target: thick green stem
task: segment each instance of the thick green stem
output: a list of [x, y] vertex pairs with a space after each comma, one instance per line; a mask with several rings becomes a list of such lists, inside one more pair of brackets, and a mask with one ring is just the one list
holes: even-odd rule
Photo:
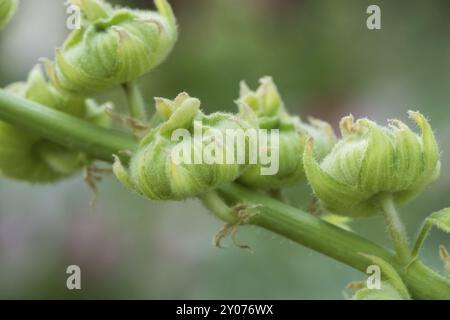
[[231, 201], [258, 205], [258, 212], [248, 223], [257, 225], [274, 232], [321, 253], [363, 272], [366, 272], [367, 267], [373, 263], [361, 254], [377, 256], [383, 259], [392, 265], [402, 277], [413, 297], [417, 299], [450, 299], [450, 281], [436, 273], [418, 260], [414, 261], [406, 268], [398, 262], [393, 253], [369, 241], [354, 233], [340, 228], [324, 221], [310, 214], [297, 209], [257, 192], [251, 191], [244, 187], [234, 184], [230, 184], [220, 188], [220, 193]]
[[123, 85], [124, 90], [127, 98], [129, 111], [132, 118], [139, 121], [143, 123], [147, 123], [147, 117], [145, 101], [137, 84], [135, 80], [124, 84]]
[[113, 161], [112, 155], [120, 153], [122, 151], [133, 150], [137, 147], [138, 141], [132, 136], [115, 130], [102, 128], [91, 124], [77, 118], [57, 111], [17, 96], [3, 89], [0, 89], [0, 118], [3, 120], [22, 128], [35, 134], [46, 138], [62, 145], [83, 151], [98, 159], [108, 161]]
[[408, 243], [408, 239], [406, 231], [404, 226], [400, 218], [396, 209], [395, 204], [391, 195], [385, 195], [380, 201], [383, 213], [388, 230], [389, 235], [393, 243], [400, 263], [407, 265], [411, 260], [411, 251]]
[[235, 223], [236, 218], [231, 214], [232, 210], [215, 191], [211, 191], [202, 195], [198, 197], [206, 208], [209, 210], [217, 217], [221, 220], [227, 223]]
[[[363, 272], [371, 262], [361, 254], [374, 255], [382, 258], [394, 266], [405, 282], [415, 299], [450, 299], [450, 282], [427, 267], [417, 259], [407, 269], [399, 264], [391, 252], [355, 234], [328, 223], [316, 217], [275, 200], [260, 193], [254, 192], [235, 184], [231, 184], [220, 188], [221, 194], [233, 202], [254, 204], [258, 206], [259, 213], [252, 217], [249, 222], [267, 229], [335, 259]], [[137, 142], [134, 137], [118, 132], [97, 127], [78, 119], [15, 96], [0, 89], [0, 118], [48, 139], [80, 149], [97, 158], [108, 161], [112, 161], [112, 154], [116, 154], [123, 150], [133, 150], [137, 148]], [[213, 206], [217, 205], [216, 201], [210, 199]], [[227, 220], [225, 216], [220, 218]]]
[[129, 111], [131, 118], [138, 121], [141, 123], [146, 125], [151, 128], [156, 127], [162, 120], [158, 113], [155, 111], [152, 116], [148, 120], [147, 109], [146, 104], [142, 95], [142, 93], [137, 84], [135, 80], [121, 85], [124, 89], [127, 98]]

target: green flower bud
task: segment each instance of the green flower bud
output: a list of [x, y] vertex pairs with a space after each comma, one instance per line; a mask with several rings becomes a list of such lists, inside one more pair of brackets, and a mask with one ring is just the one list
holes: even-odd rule
[[[173, 101], [160, 98], [156, 98], [156, 110], [164, 121], [157, 127], [151, 130], [147, 136], [142, 139], [139, 150], [132, 156], [128, 169], [124, 169], [118, 157], [113, 167], [114, 172], [119, 180], [128, 187], [138, 193], [151, 199], [160, 200], [172, 199], [177, 200], [196, 196], [211, 190], [224, 183], [234, 181], [245, 168], [245, 164], [231, 163], [225, 161], [226, 156], [237, 151], [234, 146], [217, 139], [217, 134], [226, 137], [226, 130], [245, 129], [250, 128], [249, 124], [234, 115], [220, 112], [207, 115], [200, 111], [200, 100], [190, 97], [185, 93], [181, 93]], [[221, 155], [218, 162], [210, 163], [205, 160], [204, 156], [208, 150], [214, 155]], [[175, 154], [182, 149], [183, 161], [176, 160]]]
[[315, 193], [325, 208], [336, 214], [354, 217], [374, 215], [381, 212], [379, 201], [382, 196], [391, 195], [396, 203], [402, 203], [412, 198], [438, 177], [440, 171], [439, 150], [432, 130], [426, 119], [419, 112], [409, 112], [410, 117], [415, 121], [422, 131], [421, 137], [412, 132], [408, 126], [398, 120], [390, 120], [390, 127], [382, 127], [367, 119], [360, 119], [355, 123], [352, 116], [345, 117], [341, 121], [342, 140], [337, 143], [333, 149], [322, 161], [314, 159], [311, 139], [304, 151], [304, 164], [307, 177]]
[[[44, 183], [51, 182], [70, 176], [88, 162], [87, 157], [80, 152], [55, 144], [0, 120], [0, 174], [6, 177], [19, 180]], [[20, 96], [48, 107], [89, 121], [96, 124], [105, 126], [109, 125], [107, 114], [93, 101], [71, 96], [63, 95], [49, 83], [45, 79], [40, 68], [36, 66], [31, 72], [26, 83], [17, 83], [11, 85], [6, 89]]]
[[1, 28], [7, 24], [15, 13], [17, 8], [18, 0], [0, 0], [0, 28]]
[[148, 72], [162, 62], [168, 55], [172, 49], [177, 39], [177, 30], [176, 19], [170, 6], [166, 0], [155, 0], [158, 12], [120, 8], [114, 8], [102, 0], [70, 0], [81, 8], [83, 23], [82, 27], [72, 33], [61, 48], [56, 50], [55, 62], [46, 62], [47, 72], [54, 86], [61, 90], [67, 91], [72, 93], [88, 95], [135, 79]]
[[[292, 185], [304, 179], [304, 172], [302, 160], [304, 147], [307, 136], [314, 136], [317, 140], [317, 144], [315, 148], [316, 156], [320, 158], [324, 157], [336, 142], [336, 138], [330, 125], [325, 122], [315, 119], [311, 119], [309, 124], [303, 122], [297, 117], [289, 115], [286, 110], [280, 95], [271, 77], [265, 77], [260, 80], [260, 87], [255, 91], [250, 90], [244, 81], [241, 85], [240, 97], [237, 102], [240, 110], [240, 116], [261, 129], [279, 129], [279, 144], [270, 148], [278, 148], [279, 156], [279, 165], [278, 172], [273, 175], [261, 175], [261, 164], [250, 164], [248, 168], [239, 179], [244, 184], [251, 187], [265, 189], [277, 189], [286, 186]], [[248, 113], [248, 108], [254, 111]]]

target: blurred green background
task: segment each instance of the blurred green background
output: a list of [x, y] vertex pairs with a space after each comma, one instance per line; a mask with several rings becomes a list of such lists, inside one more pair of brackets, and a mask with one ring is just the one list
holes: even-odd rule
[[[421, 110], [431, 121], [442, 147], [442, 176], [415, 201], [400, 209], [412, 236], [424, 218], [433, 211], [450, 205], [449, 188], [450, 82], [450, 1], [280, 0], [172, 0], [179, 21], [181, 34], [175, 50], [166, 63], [142, 79], [141, 84], [150, 108], [154, 96], [173, 97], [182, 90], [202, 99], [204, 110], [234, 110], [239, 80], [246, 79], [253, 88], [261, 76], [272, 74], [291, 112], [305, 117], [311, 115], [325, 119], [335, 126], [341, 117], [351, 112], [357, 117], [367, 116], [382, 123], [393, 117], [407, 121], [407, 109]], [[252, 227], [242, 227], [239, 231], [240, 241], [251, 246], [253, 253], [238, 249], [228, 242], [226, 250], [212, 247], [211, 240], [222, 224], [206, 212], [197, 201], [173, 202], [153, 202], [142, 199], [128, 192], [111, 177], [106, 177], [100, 185], [100, 196], [94, 209], [89, 208], [91, 193], [80, 177], [56, 185], [35, 186], [0, 179], [0, 298], [69, 298], [236, 299], [343, 299], [342, 290], [349, 281], [363, 279], [364, 275], [326, 257], [265, 231]], [[53, 49], [60, 45], [68, 34], [64, 1], [46, 0], [22, 0], [18, 14], [9, 26], [0, 33], [0, 87], [25, 79], [28, 72], [40, 57], [53, 57]], [[372, 218], [352, 222], [353, 229], [375, 241], [388, 245], [387, 237], [381, 218]], [[427, 240], [422, 254], [425, 261], [441, 272], [443, 268], [438, 256], [438, 244], [450, 244], [449, 237], [435, 230]], [[82, 291], [66, 290], [66, 267], [72, 264], [80, 265], [82, 272]], [[381, 6], [382, 30], [371, 31], [366, 28], [366, 9], [371, 3]], [[293, 202], [304, 209], [310, 205], [310, 192], [304, 185], [288, 191]], [[111, 91], [101, 99], [115, 98], [120, 108], [124, 98], [120, 91]], [[119, 1], [137, 7], [151, 7], [151, 0], [141, 1]]]

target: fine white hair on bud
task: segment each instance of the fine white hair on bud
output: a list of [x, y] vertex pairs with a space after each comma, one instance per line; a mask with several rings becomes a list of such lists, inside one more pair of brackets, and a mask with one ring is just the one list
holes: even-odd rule
[[315, 140], [308, 140], [304, 153], [304, 163], [306, 175], [316, 195], [327, 210], [336, 214], [354, 217], [375, 215], [380, 212], [379, 198], [388, 194], [391, 195], [396, 203], [402, 203], [411, 199], [437, 178], [440, 172], [439, 149], [433, 132], [426, 118], [418, 112], [409, 111], [409, 115], [415, 122], [421, 130], [421, 135], [416, 134], [405, 124], [398, 120], [389, 120], [389, 127], [383, 127], [365, 118], [355, 121], [351, 115], [343, 118], [340, 124], [342, 138], [328, 155], [322, 160], [315, 159], [312, 150]]

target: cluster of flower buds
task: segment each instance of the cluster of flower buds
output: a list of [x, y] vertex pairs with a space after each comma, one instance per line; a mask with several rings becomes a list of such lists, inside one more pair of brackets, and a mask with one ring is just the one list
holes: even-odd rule
[[[212, 156], [220, 154], [223, 161], [227, 155], [235, 152], [235, 147], [216, 138], [218, 132], [222, 137], [226, 135], [226, 130], [245, 130], [251, 128], [249, 123], [232, 114], [219, 112], [207, 115], [200, 110], [200, 100], [191, 97], [185, 93], [181, 93], [173, 101], [156, 97], [156, 110], [164, 120], [160, 125], [153, 129], [142, 139], [139, 149], [132, 157], [127, 170], [117, 157], [113, 169], [116, 176], [123, 184], [138, 193], [151, 199], [160, 200], [172, 199], [177, 200], [197, 196], [213, 189], [224, 183], [234, 181], [245, 169], [246, 165], [235, 162], [217, 161], [210, 162], [204, 158], [205, 150], [209, 150]], [[177, 160], [177, 155], [181, 157]]]
[[[238, 179], [242, 183], [252, 187], [266, 190], [280, 188], [300, 181], [305, 177], [302, 160], [305, 143], [308, 136], [313, 136], [318, 140], [316, 156], [323, 158], [336, 142], [336, 138], [330, 126], [318, 120], [312, 120], [312, 124], [306, 124], [288, 114], [275, 86], [269, 77], [261, 79], [261, 87], [254, 93], [243, 83], [241, 87], [241, 97], [238, 102], [240, 113], [236, 115], [221, 112], [207, 115], [200, 111], [200, 101], [182, 92], [174, 101], [156, 98], [156, 110], [165, 121], [152, 130], [141, 142], [139, 150], [133, 155], [127, 171], [118, 158], [114, 166], [116, 177], [133, 190], [151, 199], [180, 199], [199, 195], [215, 188], [224, 183]], [[249, 141], [253, 136], [259, 148], [276, 148], [280, 151], [277, 159], [278, 171], [269, 175], [262, 174], [264, 164], [260, 161], [250, 162], [250, 153], [255, 151], [252, 146], [255, 141]], [[196, 161], [196, 155], [201, 154], [205, 148], [214, 150], [222, 155], [222, 160], [231, 158], [238, 160], [236, 156], [242, 146], [245, 161], [221, 162]], [[174, 131], [184, 129], [189, 135], [194, 134], [193, 140], [173, 141]], [[245, 130], [242, 136], [245, 141], [228, 140], [227, 132], [231, 130]], [[188, 161], [180, 162], [175, 159], [179, 149], [189, 150]], [[265, 146], [260, 139], [261, 135], [247, 135], [248, 129], [256, 131], [266, 130]], [[226, 139], [211, 139], [210, 130], [219, 130]], [[273, 134], [270, 129], [278, 129], [278, 139], [272, 142], [269, 136]], [[201, 136], [196, 135], [196, 123], [201, 123]]]
[[[243, 173], [239, 179], [242, 183], [253, 188], [268, 189], [276, 189], [295, 184], [304, 179], [303, 159], [303, 154], [306, 138], [309, 136], [313, 136], [317, 142], [315, 148], [317, 158], [323, 158], [331, 149], [336, 142], [336, 138], [331, 127], [328, 123], [315, 119], [311, 119], [309, 124], [301, 121], [298, 117], [289, 115], [287, 111], [276, 86], [271, 77], [264, 77], [260, 79], [260, 87], [255, 91], [250, 90], [244, 81], [241, 84], [240, 96], [237, 101], [239, 108], [241, 117], [255, 123], [258, 128], [269, 130], [274, 129], [278, 130], [279, 135], [278, 144], [270, 148], [278, 148], [279, 160], [279, 168], [277, 173], [273, 175], [261, 175], [261, 163], [254, 164], [250, 164], [248, 169]], [[247, 111], [249, 109], [253, 110], [256, 115], [256, 119], [252, 120], [253, 115]]]
[[[239, 113], [235, 115], [221, 112], [206, 115], [200, 109], [200, 101], [182, 92], [174, 101], [156, 98], [156, 109], [163, 122], [149, 131], [125, 168], [117, 157], [113, 169], [120, 181], [138, 193], [152, 199], [182, 199], [206, 193], [224, 183], [236, 180], [250, 187], [263, 190], [278, 189], [300, 182], [306, 177], [325, 209], [335, 214], [352, 217], [376, 215], [380, 211], [380, 198], [390, 195], [399, 204], [413, 197], [438, 176], [440, 169], [438, 146], [427, 120], [417, 112], [410, 112], [411, 116], [422, 130], [421, 136], [416, 135], [403, 122], [392, 120], [389, 127], [381, 127], [366, 118], [355, 122], [351, 116], [343, 118], [341, 122], [342, 139], [338, 142], [329, 123], [314, 119], [304, 122], [298, 117], [289, 114], [271, 77], [265, 77], [260, 80], [260, 86], [253, 92], [243, 81], [238, 101]], [[93, 101], [84, 97], [133, 80], [148, 72], [162, 62], [172, 50], [177, 38], [177, 23], [171, 7], [166, 0], [155, 0], [157, 11], [137, 10], [112, 6], [103, 0], [69, 0], [73, 4], [80, 7], [82, 20], [81, 28], [73, 31], [62, 47], [56, 51], [55, 62], [46, 61], [47, 81], [38, 67], [32, 70], [26, 83], [13, 84], [7, 89], [27, 99], [103, 126], [110, 125], [107, 117]], [[71, 175], [89, 160], [85, 155], [35, 136], [0, 121], [0, 173], [8, 177], [35, 182], [50, 182]], [[257, 146], [278, 154], [278, 170], [273, 174], [261, 174], [267, 164], [260, 162], [209, 162], [202, 158], [205, 147], [216, 155], [234, 159], [238, 149], [234, 143], [225, 143], [210, 133], [217, 132], [226, 137], [225, 130], [266, 130], [268, 144]], [[15, 10], [18, 1], [0, 0], [0, 26], [8, 20]], [[254, 151], [246, 144], [244, 150], [246, 161]], [[180, 138], [185, 134], [194, 136], [190, 140], [174, 140], [174, 135]], [[183, 162], [175, 155], [183, 149]], [[278, 137], [275, 143], [272, 138], [275, 131]], [[202, 159], [197, 162], [199, 153]]]
[[[89, 160], [84, 154], [56, 144], [36, 136], [28, 132], [0, 120], [0, 174], [9, 178], [37, 183], [44, 183], [53, 182], [71, 175], [78, 171], [82, 166], [87, 164]], [[63, 94], [56, 89], [45, 79], [40, 67], [36, 66], [30, 73], [27, 82], [21, 82], [10, 85], [6, 89], [15, 94], [53, 109], [81, 118], [98, 125], [109, 126], [109, 119], [102, 106], [98, 106], [94, 101]]]
[[[154, 0], [158, 11], [128, 9], [113, 6], [103, 0], [69, 0], [80, 8], [82, 21], [81, 28], [73, 31], [62, 47], [56, 51], [55, 62], [45, 61], [48, 81], [43, 75], [39, 67], [34, 68], [25, 83], [18, 83], [8, 86], [8, 90], [22, 97], [76, 117], [82, 118], [97, 125], [108, 126], [110, 121], [104, 107], [100, 107], [93, 100], [85, 98], [92, 94], [133, 80], [146, 73], [162, 62], [170, 52], [177, 38], [177, 30], [176, 19], [170, 6], [166, 0]], [[71, 175], [90, 161], [84, 154], [50, 142], [3, 122], [0, 122], [0, 174], [6, 177], [33, 182], [52, 182]], [[0, 25], [10, 18], [17, 5], [17, 1], [0, 0]]]
[[158, 11], [140, 10], [114, 7], [102, 0], [70, 0], [70, 2], [80, 7], [82, 19], [81, 28], [73, 31], [62, 47], [56, 50], [55, 62], [46, 61], [47, 72], [54, 86], [60, 90], [75, 94], [87, 95], [110, 88], [135, 79], [150, 71], [164, 60], [172, 50], [177, 38], [177, 30], [176, 19], [170, 6], [166, 0], [154, 0]]
[[1, 28], [8, 23], [14, 14], [16, 10], [18, 2], [18, 0], [0, 0], [0, 28]]
[[421, 129], [422, 135], [418, 136], [405, 124], [398, 120], [391, 120], [389, 127], [382, 127], [367, 119], [359, 119], [356, 123], [351, 115], [341, 120], [340, 127], [342, 135], [342, 140], [338, 142], [330, 153], [322, 160], [315, 159], [312, 148], [313, 140], [309, 141], [304, 153], [304, 162], [306, 174], [310, 184], [323, 205], [328, 210], [336, 214], [354, 217], [369, 216], [380, 213], [380, 197], [391, 196], [398, 205], [412, 198], [438, 177], [440, 171], [439, 150], [432, 129], [424, 116], [417, 112], [409, 112], [410, 116]]

